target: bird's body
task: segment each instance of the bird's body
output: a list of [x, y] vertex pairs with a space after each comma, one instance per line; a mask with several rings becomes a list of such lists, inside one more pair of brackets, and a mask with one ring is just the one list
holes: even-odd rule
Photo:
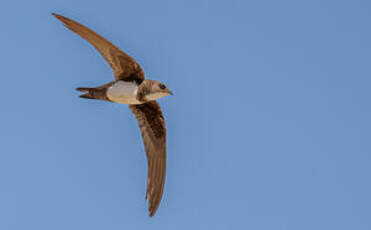
[[79, 35], [93, 45], [110, 65], [115, 76], [115, 80], [104, 85], [94, 88], [80, 87], [76, 89], [84, 93], [80, 96], [81, 98], [101, 100], [124, 104], [128, 104], [139, 124], [146, 152], [148, 165], [148, 172], [146, 198], [149, 199], [149, 215], [152, 217], [158, 208], [162, 197], [166, 174], [166, 131], [164, 118], [160, 107], [156, 100], [167, 95], [172, 95], [171, 91], [163, 84], [154, 80], [145, 79], [143, 70], [135, 60], [131, 57], [104, 38], [90, 29], [75, 21], [60, 15], [52, 14], [63, 23], [68, 28]]
[[143, 102], [139, 101], [137, 98], [137, 94], [139, 86], [134, 82], [122, 81], [118, 81], [107, 89], [107, 96], [110, 101], [123, 104], [143, 104]]

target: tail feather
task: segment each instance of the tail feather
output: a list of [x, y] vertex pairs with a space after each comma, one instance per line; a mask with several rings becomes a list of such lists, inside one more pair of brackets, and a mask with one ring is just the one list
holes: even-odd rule
[[106, 95], [106, 88], [91, 88], [83, 87], [79, 87], [75, 89], [81, 92], [86, 93], [79, 96], [80, 98], [91, 99], [108, 100], [109, 102], [109, 100]]
[[79, 96], [80, 98], [89, 99], [96, 99], [94, 96], [88, 93], [84, 94], [83, 94]]
[[89, 92], [91, 89], [95, 89], [94, 88], [80, 87], [76, 88], [77, 91], [84, 92]]

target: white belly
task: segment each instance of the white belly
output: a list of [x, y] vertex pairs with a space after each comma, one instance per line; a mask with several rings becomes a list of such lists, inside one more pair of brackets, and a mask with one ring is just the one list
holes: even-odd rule
[[108, 88], [107, 92], [107, 96], [111, 101], [123, 104], [142, 104], [142, 102], [141, 102], [136, 99], [138, 87], [135, 83], [122, 81], [118, 81], [110, 87]]

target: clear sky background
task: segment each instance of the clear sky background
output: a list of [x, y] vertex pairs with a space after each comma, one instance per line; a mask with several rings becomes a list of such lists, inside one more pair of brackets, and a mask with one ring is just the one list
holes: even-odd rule
[[[228, 1], [204, 0], [108, 1], [56, 0], [5, 1], [1, 5], [0, 24], [1, 98], [0, 131], [0, 230], [60, 230], [185, 229], [330, 230], [371, 230], [371, 141], [371, 92], [371, 2], [364, 0], [321, 0], [305, 1], [283, 0]], [[168, 172], [163, 200], [155, 218], [149, 218], [145, 200], [146, 162], [144, 150], [135, 118], [125, 105], [80, 99], [74, 89], [79, 86], [96, 86], [113, 80], [110, 68], [93, 48], [51, 16], [49, 12], [55, 12], [75, 19], [98, 32], [134, 57], [141, 65], [149, 78], [164, 81], [176, 96], [160, 99], [168, 130]]]

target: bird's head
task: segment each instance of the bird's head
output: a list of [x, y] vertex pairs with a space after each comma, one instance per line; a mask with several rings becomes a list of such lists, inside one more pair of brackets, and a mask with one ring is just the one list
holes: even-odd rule
[[155, 100], [164, 97], [164, 96], [173, 95], [173, 94], [168, 88], [166, 85], [158, 81], [152, 80], [150, 80], [150, 89], [148, 93], [145, 98], [148, 100]]

